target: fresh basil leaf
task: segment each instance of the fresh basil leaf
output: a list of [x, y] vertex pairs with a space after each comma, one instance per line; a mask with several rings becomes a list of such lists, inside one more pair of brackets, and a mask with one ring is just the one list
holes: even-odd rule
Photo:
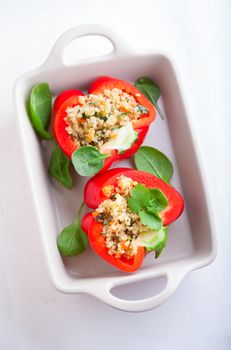
[[144, 211], [139, 211], [139, 215], [142, 223], [147, 226], [151, 229], [157, 231], [161, 228], [162, 224], [162, 221], [157, 212], [151, 209], [152, 210]]
[[51, 98], [51, 94], [49, 86], [47, 83], [37, 83], [32, 89], [30, 97], [30, 105], [31, 113], [35, 115], [40, 120], [42, 125], [44, 129], [47, 129], [49, 125], [51, 113], [52, 103]]
[[170, 160], [160, 151], [154, 148], [147, 146], [141, 146], [137, 152], [134, 157], [135, 164], [137, 169], [140, 170], [145, 171], [154, 175], [160, 178], [164, 181], [168, 183], [170, 180], [173, 174], [173, 166]]
[[63, 256], [75, 256], [80, 254], [84, 251], [86, 247], [87, 237], [85, 233], [81, 231], [77, 225], [73, 224], [71, 224], [62, 230], [62, 231], [58, 237], [57, 244], [58, 244], [58, 248], [60, 252]]
[[159, 98], [161, 93], [160, 91], [160, 87], [149, 78], [145, 77], [141, 77], [136, 81], [135, 86], [149, 99], [152, 103], [157, 101]]
[[142, 209], [148, 206], [150, 202], [150, 192], [148, 188], [141, 184], [137, 184], [130, 192], [130, 198], [128, 198], [128, 204], [129, 208], [133, 213], [137, 213]]
[[104, 154], [100, 153], [97, 149], [91, 146], [83, 146], [76, 150], [72, 155], [72, 162], [77, 173], [83, 176], [90, 176], [94, 175], [98, 172], [103, 168], [105, 159], [110, 156], [108, 154]]
[[54, 146], [53, 154], [52, 152], [48, 170], [50, 175], [52, 176], [66, 187], [66, 188], [71, 189], [72, 187], [72, 179], [69, 170], [70, 160], [63, 152], [56, 143]]
[[165, 196], [162, 191], [161, 191], [157, 188], [154, 188], [150, 189], [150, 207], [154, 208], [157, 211], [161, 211], [165, 209], [168, 205], [168, 201], [166, 197]]
[[31, 124], [36, 132], [41, 138], [41, 139], [48, 140], [52, 140], [53, 138], [52, 134], [44, 129], [42, 125], [40, 120], [37, 118], [32, 117], [31, 111], [30, 108], [30, 103], [29, 100], [26, 104], [26, 106], [27, 114], [31, 123]]
[[76, 219], [74, 223], [64, 228], [59, 235], [57, 239], [57, 245], [60, 252], [63, 256], [70, 256], [68, 257], [76, 256], [84, 252], [88, 244], [88, 240], [87, 236], [83, 231], [80, 224], [80, 215], [84, 206], [84, 204], [82, 204], [77, 215]]
[[33, 87], [30, 95], [29, 104], [27, 108], [28, 115], [32, 125], [41, 138], [44, 139], [51, 140], [53, 137], [47, 130], [50, 121], [52, 104], [51, 95], [48, 83], [38, 83]]
[[149, 78], [145, 77], [141, 77], [136, 81], [135, 86], [150, 100], [157, 110], [162, 119], [164, 119], [164, 115], [162, 111], [160, 109], [157, 103], [161, 93], [160, 91], [160, 87], [153, 81]]

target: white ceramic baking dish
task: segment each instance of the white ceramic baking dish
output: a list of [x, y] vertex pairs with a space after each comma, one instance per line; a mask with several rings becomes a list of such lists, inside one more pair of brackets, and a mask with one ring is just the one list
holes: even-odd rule
[[[52, 282], [57, 289], [66, 293], [88, 293], [100, 299], [104, 302], [118, 309], [129, 311], [144, 311], [158, 306], [171, 296], [187, 273], [211, 263], [215, 255], [215, 244], [204, 181], [199, 164], [197, 150], [190, 125], [190, 121], [183, 102], [180, 78], [177, 74], [172, 61], [167, 54], [159, 53], [136, 53], [116, 34], [108, 28], [100, 25], [87, 25], [76, 27], [64, 33], [56, 42], [46, 62], [40, 67], [24, 75], [16, 81], [14, 92], [14, 97], [18, 123], [25, 155], [25, 165], [28, 170], [43, 241]], [[47, 173], [47, 163], [49, 155], [49, 148], [38, 140], [31, 126], [26, 113], [25, 104], [32, 86], [39, 81], [47, 81], [51, 87], [53, 96], [65, 89], [76, 88], [86, 90], [90, 82], [100, 75], [107, 75], [134, 82], [139, 76], [148, 76], [159, 83], [162, 93], [162, 99], [161, 103], [167, 117], [164, 122], [158, 118], [153, 124], [144, 143], [160, 149], [172, 159], [175, 169], [172, 183], [183, 194], [186, 205], [184, 213], [178, 221], [170, 226], [168, 243], [167, 248], [159, 259], [155, 261], [153, 253], [147, 256], [142, 267], [138, 272], [128, 275], [118, 271], [103, 261], [89, 249], [81, 256], [74, 258], [62, 259], [57, 249], [56, 238], [61, 229], [72, 222], [76, 211], [82, 199], [83, 186], [87, 180], [75, 175], [73, 191], [66, 190], [50, 179]], [[114, 49], [110, 54], [102, 56], [69, 63], [65, 60], [65, 49], [74, 39], [89, 35], [100, 35], [110, 40]], [[162, 290], [150, 297], [138, 300], [126, 300], [114, 295], [112, 289], [117, 286], [125, 285], [134, 282], [152, 279], [164, 276], [166, 283]], [[130, 160], [116, 166], [125, 165], [131, 166]]]

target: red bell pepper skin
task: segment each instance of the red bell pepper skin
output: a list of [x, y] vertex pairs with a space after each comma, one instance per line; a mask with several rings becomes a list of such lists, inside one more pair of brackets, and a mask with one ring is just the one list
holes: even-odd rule
[[[133, 127], [138, 133], [137, 139], [131, 147], [131, 148], [120, 154], [119, 154], [117, 150], [110, 150], [110, 156], [104, 160], [104, 166], [99, 173], [101, 173], [108, 169], [112, 164], [121, 160], [132, 156], [138, 149], [143, 142], [148, 131], [149, 125], [155, 118], [156, 114], [155, 108], [143, 94], [131, 84], [121, 80], [107, 77], [102, 77], [95, 80], [90, 87], [89, 93], [93, 93], [95, 94], [102, 93], [106, 89], [119, 88], [134, 96], [138, 103], [148, 109], [149, 113], [145, 114], [140, 120], [133, 123]], [[60, 147], [67, 156], [71, 158], [72, 154], [77, 148], [70, 136], [65, 129], [67, 125], [65, 121], [66, 113], [66, 109], [69, 107], [73, 107], [80, 104], [79, 101], [79, 96], [83, 96], [83, 93], [79, 90], [68, 90], [61, 93], [56, 99], [54, 103], [52, 117], [52, 130], [55, 138]]]
[[66, 90], [59, 94], [55, 100], [53, 107], [53, 113], [56, 113], [57, 111], [64, 101], [70, 97], [79, 96], [83, 96], [83, 93], [79, 90], [74, 89], [70, 90]]
[[71, 158], [72, 153], [76, 150], [76, 146], [74, 142], [69, 135], [66, 130], [67, 125], [64, 119], [66, 116], [66, 109], [69, 107], [73, 107], [80, 104], [79, 101], [79, 96], [85, 95], [81, 91], [77, 90], [68, 90], [61, 93], [56, 99], [53, 106], [52, 117], [52, 121], [51, 125], [53, 134], [58, 144], [64, 153], [70, 158]]
[[[75, 144], [65, 129], [67, 125], [64, 119], [66, 116], [66, 109], [69, 107], [73, 107], [80, 104], [79, 101], [79, 96], [85, 95], [81, 91], [77, 90], [68, 90], [61, 93], [56, 99], [53, 106], [52, 121], [52, 128], [53, 134], [56, 140], [60, 147], [67, 156], [71, 158], [72, 154], [77, 148]], [[109, 168], [117, 157], [117, 150], [111, 150], [111, 156], [105, 159], [104, 166], [101, 171]]]
[[104, 172], [111, 167], [111, 165], [117, 162], [117, 150], [111, 150], [110, 152], [110, 156], [104, 160], [104, 165], [102, 169], [97, 173], [100, 174]]
[[118, 161], [129, 158], [134, 154], [136, 153], [139, 148], [143, 143], [147, 133], [149, 129], [149, 127], [148, 126], [144, 126], [143, 128], [136, 129], [137, 133], [138, 131], [138, 135], [137, 139], [130, 148], [122, 153], [121, 154], [117, 153], [117, 159]]
[[[144, 185], [149, 188], [158, 188], [163, 192], [168, 200], [168, 205], [166, 209], [160, 213], [164, 227], [177, 219], [182, 212], [184, 207], [184, 201], [180, 194], [171, 186], [155, 176], [145, 172], [127, 168], [117, 168], [106, 171], [102, 174], [99, 174], [90, 179], [87, 183], [84, 190], [84, 201], [87, 206], [95, 210], [99, 206], [101, 202], [107, 199], [102, 192], [102, 187], [109, 185], [116, 185], [117, 177], [123, 174]], [[88, 235], [89, 241], [94, 251], [103, 259], [115, 267], [125, 272], [134, 272], [141, 266], [145, 253], [144, 247], [138, 247], [137, 254], [130, 259], [123, 257], [117, 258], [113, 255], [109, 255], [102, 232], [103, 225], [95, 220], [92, 213], [88, 213], [83, 217], [81, 225], [84, 232]]]
[[113, 255], [108, 255], [108, 248], [106, 247], [105, 240], [101, 233], [103, 225], [95, 220], [92, 213], [87, 213], [82, 219], [81, 226], [83, 230], [88, 236], [89, 241], [91, 246], [95, 252], [102, 258], [109, 263], [120, 270], [127, 272], [133, 272], [139, 269], [142, 263], [143, 259], [145, 255], [145, 251], [143, 247], [138, 247], [137, 253], [133, 258], [127, 259], [123, 257], [117, 258]]
[[[127, 150], [120, 154], [117, 151], [117, 155], [114, 159], [112, 163], [119, 161], [123, 159], [130, 158], [137, 151], [144, 141], [146, 135], [149, 129], [150, 122], [153, 122], [156, 116], [156, 111], [154, 107], [150, 101], [134, 86], [129, 83], [122, 80], [117, 79], [105, 76], [103, 76], [96, 79], [91, 85], [89, 89], [89, 94], [101, 94], [105, 89], [109, 89], [118, 88], [132, 95], [138, 103], [148, 109], [149, 113], [145, 115], [138, 121], [133, 122], [133, 127], [138, 133], [137, 140], [133, 144], [130, 149]], [[105, 167], [99, 172], [101, 173], [105, 171]]]
[[113, 255], [108, 255], [108, 248], [106, 247], [105, 240], [101, 233], [103, 224], [97, 222], [93, 219], [89, 227], [88, 234], [89, 241], [93, 249], [99, 256], [112, 265], [122, 271], [127, 272], [133, 272], [139, 269], [143, 261], [144, 255], [144, 247], [138, 247], [137, 254], [132, 257], [128, 259], [124, 257], [117, 258]]
[[117, 88], [133, 96], [137, 102], [148, 110], [148, 113], [143, 115], [143, 117], [136, 121], [133, 121], [133, 125], [134, 129], [141, 128], [145, 126], [149, 126], [151, 122], [153, 122], [156, 116], [156, 112], [155, 108], [151, 102], [147, 99], [145, 95], [143, 95], [141, 91], [131, 84], [125, 81], [119, 79], [103, 76], [98, 78], [91, 84], [89, 89], [89, 93], [94, 94], [102, 94], [105, 89], [113, 90], [113, 88]]
[[168, 206], [163, 211], [159, 213], [162, 219], [164, 227], [168, 225], [177, 219], [181, 214], [184, 208], [184, 201], [181, 195], [171, 186], [155, 176], [151, 174], [142, 171], [136, 170], [129, 168], [118, 168], [109, 170], [102, 174], [97, 175], [90, 179], [87, 183], [84, 190], [84, 202], [89, 208], [96, 209], [100, 204], [103, 201], [108, 198], [103, 194], [102, 189], [103, 187], [109, 185], [116, 185], [117, 177], [123, 174], [128, 177], [135, 181], [144, 185], [149, 188], [157, 188], [161, 190], [167, 198], [168, 202]]
[[111, 152], [111, 156], [105, 159], [104, 163], [104, 167], [97, 173], [100, 174], [104, 172], [113, 164], [118, 162], [121, 160], [129, 158], [135, 153], [136, 153], [140, 146], [142, 144], [149, 129], [147, 126], [136, 130], [138, 132], [138, 136], [137, 139], [129, 149], [120, 154], [119, 154], [117, 150], [112, 150]]
[[81, 221], [81, 227], [84, 232], [88, 235], [88, 233], [89, 227], [92, 222], [93, 219], [94, 221], [94, 219], [91, 212], [87, 212], [89, 213], [86, 213], [83, 217]]

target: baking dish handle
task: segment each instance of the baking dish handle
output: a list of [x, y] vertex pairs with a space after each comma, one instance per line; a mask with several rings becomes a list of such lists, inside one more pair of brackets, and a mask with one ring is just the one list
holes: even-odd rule
[[[64, 59], [64, 55], [65, 49], [72, 41], [84, 36], [95, 35], [102, 36], [108, 39], [112, 43], [113, 47], [113, 51], [110, 53], [104, 56], [108, 57], [112, 57], [131, 54], [134, 50], [131, 50], [126, 42], [115, 32], [110, 28], [106, 26], [98, 24], [88, 24], [86, 25], [82, 25], [74, 27], [63, 33], [57, 40], [54, 45], [46, 62], [46, 65], [50, 65], [49, 69], [67, 65]], [[96, 57], [92, 57], [91, 60], [96, 60]]]
[[167, 300], [175, 291], [185, 276], [187, 272], [182, 270], [181, 269], [177, 271], [172, 269], [167, 272], [161, 272], [157, 274], [154, 278], [161, 277], [165, 277], [167, 280], [165, 287], [157, 294], [151, 297], [145, 299], [135, 300], [129, 301], [131, 300], [125, 300], [115, 296], [111, 293], [111, 289], [116, 286], [108, 286], [106, 288], [102, 286], [93, 293], [95, 296], [111, 306], [120, 310], [131, 312], [140, 312], [150, 310], [157, 307]]

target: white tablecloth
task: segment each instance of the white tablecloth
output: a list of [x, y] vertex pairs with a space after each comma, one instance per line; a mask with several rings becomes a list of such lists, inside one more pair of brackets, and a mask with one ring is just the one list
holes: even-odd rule
[[[47, 350], [76, 349], [81, 350], [94, 349], [150, 349], [225, 350], [231, 349], [231, 275], [230, 252], [231, 245], [230, 222], [230, 131], [230, 90], [231, 64], [230, 25], [231, 1], [190, 1], [184, 0], [147, 1], [93, 1], [65, 0], [48, 1], [12, 0], [0, 3], [1, 81], [0, 176], [1, 181], [0, 202], [1, 229], [0, 252], [1, 257], [0, 268], [0, 348], [4, 350], [39, 349]], [[203, 165], [208, 176], [216, 223], [219, 248], [216, 261], [208, 267], [194, 272], [187, 276], [173, 297], [159, 308], [145, 313], [133, 314], [117, 311], [88, 295], [65, 295], [56, 291], [50, 282], [44, 257], [36, 216], [17, 132], [15, 128], [15, 111], [12, 104], [12, 87], [15, 80], [20, 74], [39, 65], [45, 60], [54, 41], [63, 31], [75, 25], [85, 23], [100, 23], [109, 25], [121, 33], [127, 41], [138, 49], [146, 47], [162, 51], [168, 50], [175, 59], [181, 75], [195, 130], [196, 141], [202, 154]]]

